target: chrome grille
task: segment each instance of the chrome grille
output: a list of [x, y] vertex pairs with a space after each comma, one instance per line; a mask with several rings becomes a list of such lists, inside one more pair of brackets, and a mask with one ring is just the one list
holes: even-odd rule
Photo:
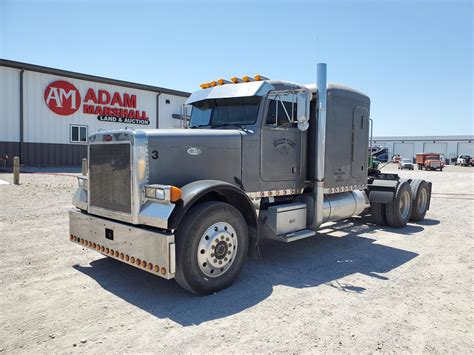
[[90, 206], [124, 213], [131, 214], [131, 167], [130, 163], [131, 157], [131, 146], [127, 143], [114, 144], [114, 143], [91, 144], [89, 150], [89, 176]]

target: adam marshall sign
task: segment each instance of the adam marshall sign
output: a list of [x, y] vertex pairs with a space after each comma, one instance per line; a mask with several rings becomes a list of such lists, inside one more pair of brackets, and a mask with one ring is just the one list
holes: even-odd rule
[[96, 115], [98, 120], [102, 121], [133, 124], [149, 125], [150, 121], [146, 111], [137, 109], [137, 96], [125, 93], [121, 94], [117, 92], [112, 93], [106, 90], [96, 90], [89, 88], [86, 93], [83, 102], [79, 90], [72, 84], [66, 81], [59, 80], [52, 83], [47, 86], [44, 92], [44, 100], [49, 109], [57, 114], [65, 116], [74, 114], [82, 107], [82, 113], [87, 114]]

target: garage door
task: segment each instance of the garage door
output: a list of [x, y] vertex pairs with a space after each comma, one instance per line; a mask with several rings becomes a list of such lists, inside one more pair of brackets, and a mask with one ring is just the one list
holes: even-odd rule
[[470, 157], [474, 156], [474, 144], [472, 141], [471, 143], [467, 142], [459, 142], [458, 145], [458, 155], [466, 154], [472, 156]]
[[415, 155], [414, 148], [414, 143], [394, 143], [394, 155], [398, 155], [397, 154], [401, 156], [401, 158], [413, 159]]
[[426, 153], [436, 153], [443, 154], [445, 158], [447, 155], [447, 143], [445, 142], [443, 143], [423, 143], [424, 151]]

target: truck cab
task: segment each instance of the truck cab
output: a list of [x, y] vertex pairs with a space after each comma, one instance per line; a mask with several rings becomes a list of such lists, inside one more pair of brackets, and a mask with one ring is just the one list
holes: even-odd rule
[[268, 79], [261, 76], [236, 78], [205, 83], [186, 101], [192, 108], [188, 129], [166, 130], [125, 130], [97, 132], [89, 138], [88, 173], [79, 178], [79, 186], [72, 200], [77, 209], [70, 211], [70, 240], [93, 249], [103, 254], [168, 279], [174, 278], [186, 290], [201, 295], [215, 292], [229, 286], [239, 274], [247, 254], [257, 256], [263, 238], [287, 243], [314, 236], [323, 223], [345, 219], [364, 213], [372, 213], [374, 223], [402, 227], [410, 220], [422, 220], [429, 207], [431, 184], [422, 180], [401, 180], [398, 176], [368, 169], [370, 114], [370, 99], [366, 95], [348, 87], [326, 83], [326, 65], [318, 66], [318, 84], [304, 85]]
[[417, 154], [416, 155], [416, 162], [419, 170], [438, 170], [442, 171], [444, 167], [444, 163], [442, 159], [441, 154], [437, 153], [419, 153]]
[[456, 165], [465, 166], [473, 165], [472, 164], [472, 160], [471, 156], [465, 154], [457, 156]]

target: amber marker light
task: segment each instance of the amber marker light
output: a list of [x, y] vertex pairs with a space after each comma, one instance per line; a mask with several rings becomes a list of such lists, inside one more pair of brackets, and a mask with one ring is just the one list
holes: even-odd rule
[[243, 82], [249, 82], [254, 81], [254, 79], [248, 76], [245, 76], [242, 78]]
[[209, 83], [204, 83], [199, 86], [203, 89], [206, 89], [210, 87]]
[[230, 84], [230, 81], [226, 80], [222, 78], [217, 81], [219, 86], [220, 85]]
[[242, 80], [237, 77], [232, 77], [230, 80], [235, 84], [240, 83], [238, 82], [242, 82]]
[[161, 269], [161, 274], [164, 275], [166, 274], [166, 270], [163, 266]]
[[151, 272], [153, 269], [153, 264], [151, 263], [148, 264], [148, 268]]
[[160, 271], [160, 267], [157, 265], [155, 265], [154, 270], [154, 271], [158, 273]]
[[181, 199], [182, 193], [181, 189], [177, 188], [179, 187], [171, 186], [170, 191], [170, 200], [171, 202], [175, 202]]
[[125, 260], [128, 262], [130, 259], [131, 258], [127, 255], [125, 255]]
[[213, 87], [217, 86], [217, 82], [216, 81], [212, 81], [211, 83], [210, 81], [210, 86]]
[[258, 74], [254, 76], [254, 79], [257, 81], [268, 80], [270, 79], [261, 75]]
[[133, 256], [130, 258], [130, 261], [133, 265], [135, 262], [135, 258]]

